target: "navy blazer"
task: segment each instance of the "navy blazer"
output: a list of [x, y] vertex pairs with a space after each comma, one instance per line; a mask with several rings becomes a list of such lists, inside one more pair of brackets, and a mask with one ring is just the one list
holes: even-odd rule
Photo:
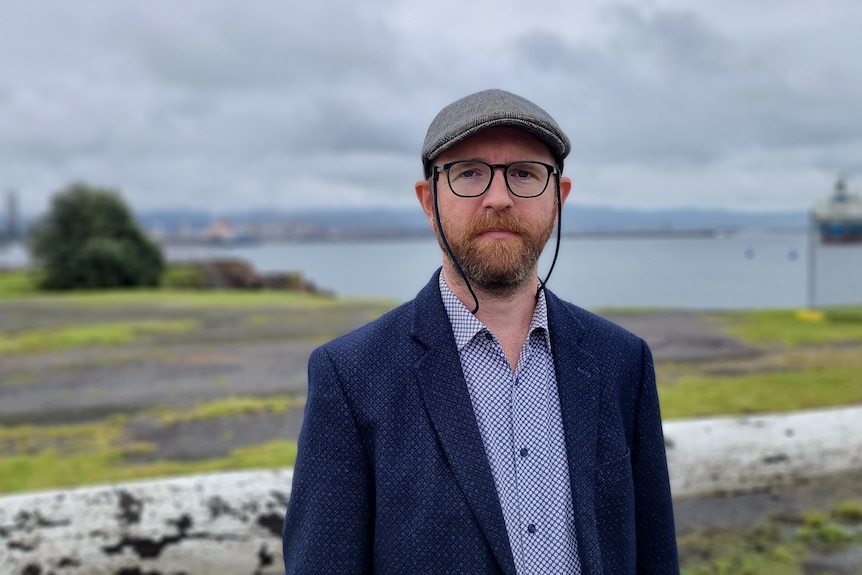
[[[465, 381], [448, 316], [443, 306], [436, 274], [416, 298], [363, 327], [315, 349], [309, 361], [309, 390], [283, 535], [284, 560], [287, 574], [516, 574], [502, 511]], [[546, 292], [552, 349], [558, 384], [574, 508], [577, 545], [584, 575], [675, 574], [679, 572], [667, 466], [652, 359], [646, 342], [617, 326]]]

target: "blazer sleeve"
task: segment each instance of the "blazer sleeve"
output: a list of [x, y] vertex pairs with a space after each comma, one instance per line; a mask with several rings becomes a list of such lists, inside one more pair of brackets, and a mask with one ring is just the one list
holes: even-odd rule
[[359, 574], [373, 572], [373, 488], [371, 468], [366, 460], [356, 421], [343, 389], [336, 367], [325, 348], [317, 348], [310, 357], [308, 371], [308, 394], [303, 425], [300, 433], [291, 494], [283, 529], [283, 546], [286, 574]]
[[636, 412], [632, 454], [635, 500], [637, 552], [637, 574], [642, 575], [666, 575], [679, 573], [678, 556], [670, 487], [666, 455], [653, 360], [648, 346], [642, 341], [642, 375]]

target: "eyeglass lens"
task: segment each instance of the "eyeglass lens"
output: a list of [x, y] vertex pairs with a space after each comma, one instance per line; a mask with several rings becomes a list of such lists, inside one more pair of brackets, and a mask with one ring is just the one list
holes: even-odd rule
[[[495, 169], [487, 163], [475, 161], [459, 161], [446, 165], [449, 184], [453, 192], [460, 196], [473, 197], [481, 195], [486, 191], [492, 180]], [[510, 191], [514, 194], [521, 197], [534, 197], [543, 193], [550, 178], [550, 168], [545, 164], [538, 162], [521, 162], [505, 166], [499, 166], [504, 168], [504, 177]]]

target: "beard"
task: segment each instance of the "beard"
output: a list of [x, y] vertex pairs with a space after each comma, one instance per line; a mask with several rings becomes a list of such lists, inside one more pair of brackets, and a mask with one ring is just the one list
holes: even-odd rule
[[[443, 225], [447, 230], [446, 238], [454, 255], [470, 283], [488, 292], [502, 295], [513, 293], [531, 278], [531, 273], [535, 270], [540, 256], [553, 230], [556, 218], [555, 212], [544, 222], [532, 225], [508, 212], [497, 212], [490, 209], [471, 221], [466, 229], [459, 233], [454, 232], [451, 225]], [[492, 239], [478, 237], [490, 230], [505, 230], [516, 235], [503, 239]], [[438, 240], [444, 252], [448, 256], [438, 231]]]

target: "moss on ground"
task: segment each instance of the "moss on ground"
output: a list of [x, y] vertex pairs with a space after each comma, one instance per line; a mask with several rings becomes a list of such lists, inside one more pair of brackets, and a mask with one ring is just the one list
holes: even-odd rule
[[157, 421], [163, 428], [183, 423], [266, 413], [282, 413], [302, 405], [305, 399], [286, 396], [260, 397], [234, 397], [201, 403], [190, 408], [164, 407], [146, 411], [133, 417], [113, 416], [100, 421], [71, 425], [43, 426], [0, 426], [0, 494], [51, 488], [57, 488], [233, 469], [278, 468], [294, 465], [296, 454], [296, 441], [275, 441], [234, 449], [224, 456], [196, 461], [155, 461], [143, 463], [133, 461], [135, 456], [156, 451], [158, 446], [132, 440], [129, 427], [140, 420]]
[[797, 515], [778, 515], [755, 528], [743, 530], [709, 529], [696, 531], [682, 536], [678, 541], [680, 551], [682, 575], [802, 575], [804, 561], [814, 556], [838, 552], [851, 546], [862, 544], [862, 502], [854, 500], [840, 502], [831, 509], [812, 509]]
[[771, 413], [862, 404], [862, 307], [845, 307], [816, 311], [780, 310], [733, 312], [713, 315], [711, 319], [721, 325], [726, 332], [754, 347], [758, 351], [750, 357], [711, 360], [685, 363], [660, 362], [656, 365], [663, 416], [667, 419], [761, 413]]
[[0, 354], [12, 354], [31, 353], [94, 346], [111, 346], [131, 343], [155, 335], [189, 332], [199, 328], [199, 323], [193, 319], [177, 319], [175, 320], [146, 320], [50, 327], [24, 330], [11, 333], [0, 333]]

